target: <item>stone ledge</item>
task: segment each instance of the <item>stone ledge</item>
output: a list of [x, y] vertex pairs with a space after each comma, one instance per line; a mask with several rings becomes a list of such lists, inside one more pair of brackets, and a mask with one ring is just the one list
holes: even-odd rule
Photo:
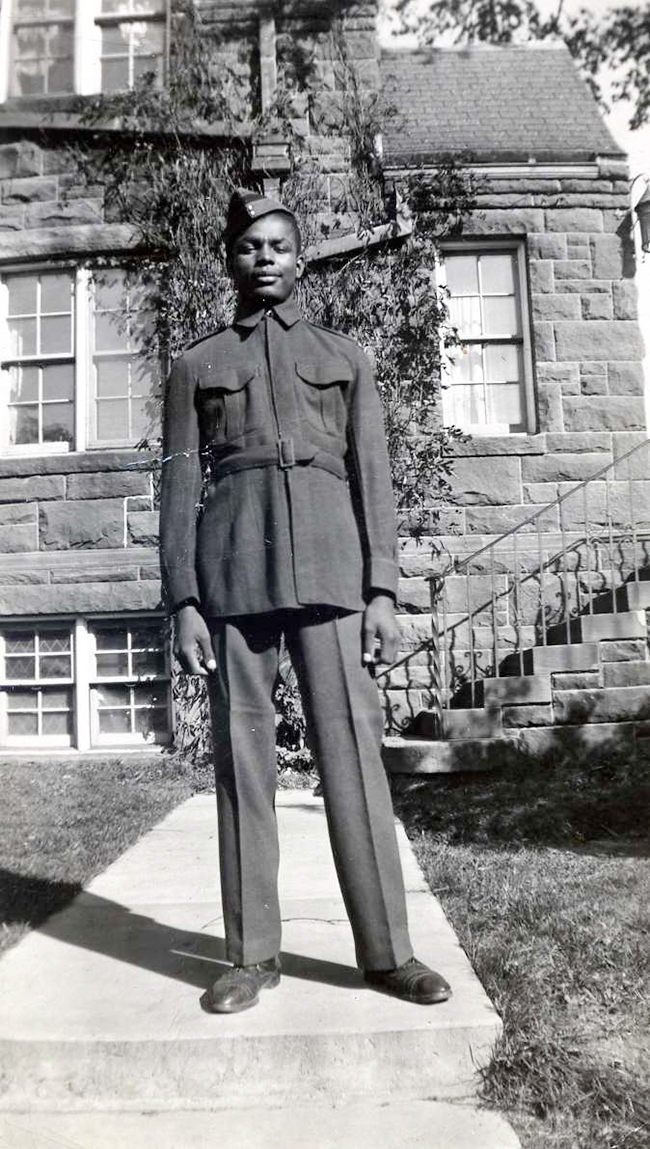
[[0, 555], [0, 571], [18, 572], [22, 570], [35, 571], [52, 571], [62, 568], [75, 569], [81, 571], [88, 570], [100, 563], [103, 569], [113, 567], [121, 568], [132, 567], [157, 567], [158, 559], [158, 550], [153, 548], [102, 550], [100, 554], [94, 550], [36, 552], [28, 554], [10, 554]]
[[152, 454], [129, 448], [109, 450], [102, 450], [38, 456], [10, 456], [0, 459], [0, 479], [89, 472], [128, 471], [133, 470], [144, 472], [157, 468], [157, 461]]
[[65, 614], [74, 615], [87, 612], [112, 612], [127, 613], [162, 609], [160, 587], [156, 581], [121, 581], [94, 583], [87, 582], [70, 585], [34, 586], [17, 585], [0, 587], [0, 615], [6, 617], [18, 617], [48, 615], [60, 616]]
[[455, 443], [449, 453], [454, 457], [479, 457], [499, 455], [517, 456], [522, 455], [543, 455], [546, 450], [546, 434], [533, 434], [494, 436], [474, 436], [466, 443]]
[[1, 262], [65, 255], [113, 254], [137, 249], [142, 240], [136, 227], [125, 224], [99, 223], [95, 224], [75, 224], [27, 229], [23, 231], [3, 235]]

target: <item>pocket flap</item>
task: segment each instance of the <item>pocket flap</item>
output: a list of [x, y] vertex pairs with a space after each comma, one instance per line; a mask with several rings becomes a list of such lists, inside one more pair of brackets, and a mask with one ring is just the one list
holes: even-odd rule
[[312, 361], [296, 361], [296, 372], [301, 379], [315, 386], [324, 387], [343, 383], [347, 384], [353, 380], [353, 369], [349, 362], [342, 358], [329, 358], [323, 363]]
[[208, 363], [201, 366], [198, 376], [198, 386], [202, 389], [216, 389], [231, 392], [239, 391], [247, 385], [259, 373], [259, 366], [252, 364], [238, 366]]

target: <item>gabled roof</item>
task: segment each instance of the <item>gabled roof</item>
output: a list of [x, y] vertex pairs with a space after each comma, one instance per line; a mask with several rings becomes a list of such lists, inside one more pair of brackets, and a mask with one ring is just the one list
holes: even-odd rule
[[538, 161], [543, 162], [586, 162], [600, 155], [625, 155], [605, 125], [589, 87], [580, 76], [565, 45], [554, 43], [499, 47], [485, 45], [451, 49], [383, 50], [380, 67], [385, 98], [396, 114], [388, 117], [383, 135], [384, 161], [387, 166], [413, 166], [435, 162], [442, 154], [455, 153], [485, 163]]

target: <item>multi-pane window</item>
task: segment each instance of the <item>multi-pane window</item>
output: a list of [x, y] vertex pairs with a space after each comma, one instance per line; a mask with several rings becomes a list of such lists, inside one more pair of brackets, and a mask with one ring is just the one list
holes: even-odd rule
[[7, 271], [0, 280], [0, 453], [48, 453], [97, 447], [130, 447], [157, 430], [157, 407], [154, 399], [157, 366], [142, 348], [147, 319], [136, 294], [118, 269], [92, 274], [88, 269], [55, 268]]
[[444, 255], [444, 270], [449, 299], [450, 320], [458, 335], [459, 345], [450, 349], [450, 367], [443, 396], [445, 421], [475, 434], [525, 432], [532, 427], [532, 401], [530, 377], [530, 351], [523, 279], [523, 254], [517, 247], [492, 249], [447, 251]]
[[0, 637], [0, 670], [2, 707], [0, 724], [6, 744], [71, 744], [73, 731], [73, 637], [70, 625], [47, 627], [6, 629]]
[[93, 370], [94, 374], [93, 403], [91, 414], [91, 441], [108, 445], [112, 443], [136, 442], [145, 436], [150, 426], [153, 377], [150, 364], [140, 353], [145, 320], [138, 307], [137, 295], [126, 284], [124, 274], [117, 270], [96, 278], [92, 299]]
[[113, 92], [130, 88], [145, 73], [153, 73], [158, 82], [162, 81], [166, 31], [166, 0], [4, 0], [0, 10], [0, 71], [0, 99], [72, 93]]
[[36, 447], [43, 444], [58, 444], [66, 450], [74, 441], [74, 327], [73, 318], [74, 286], [71, 271], [52, 273], [19, 273], [6, 275], [6, 351], [3, 355], [3, 385], [7, 398], [6, 444], [18, 447]]
[[36, 748], [40, 746], [76, 746], [133, 745], [168, 742], [171, 730], [171, 710], [168, 647], [165, 625], [160, 619], [138, 618], [132, 621], [114, 619], [69, 621], [38, 624], [8, 624], [0, 633], [0, 745]]

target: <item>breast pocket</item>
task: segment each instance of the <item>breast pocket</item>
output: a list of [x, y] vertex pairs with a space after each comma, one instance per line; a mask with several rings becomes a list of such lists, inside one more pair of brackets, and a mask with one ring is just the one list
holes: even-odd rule
[[260, 369], [256, 364], [234, 366], [207, 365], [198, 376], [198, 399], [200, 427], [204, 437], [215, 443], [229, 442], [260, 427], [264, 420], [262, 389], [260, 385]]
[[319, 430], [334, 434], [344, 433], [346, 425], [345, 391], [353, 379], [353, 370], [350, 364], [343, 359], [328, 359], [323, 362], [313, 361], [296, 361], [296, 371], [300, 385], [298, 389], [305, 419]]

